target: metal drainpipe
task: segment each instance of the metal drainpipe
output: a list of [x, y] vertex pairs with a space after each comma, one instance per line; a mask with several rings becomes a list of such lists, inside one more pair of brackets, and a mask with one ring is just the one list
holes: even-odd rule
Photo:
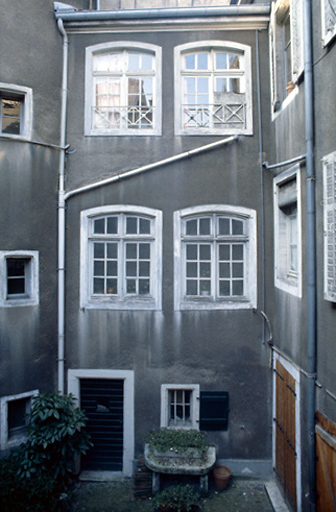
[[316, 291], [316, 224], [315, 191], [314, 144], [314, 110], [313, 87], [312, 42], [312, 0], [304, 0], [304, 62], [305, 119], [306, 157], [306, 163], [307, 183], [306, 187], [307, 199], [307, 280], [308, 284], [307, 291], [308, 308], [307, 339], [307, 372], [308, 376], [307, 389], [307, 422], [308, 444], [309, 482], [309, 494], [310, 510], [315, 512], [315, 478], [316, 474], [315, 463], [315, 390], [317, 363], [316, 340], [317, 318]]
[[[65, 150], [60, 152], [59, 167], [58, 202], [58, 360], [58, 391], [64, 395], [64, 370], [65, 318], [65, 201], [64, 197], [65, 191], [65, 181], [64, 177], [65, 171]], [[61, 113], [60, 126], [60, 146], [65, 148], [66, 130], [67, 96], [68, 68], [68, 38], [64, 28], [62, 19], [58, 19], [57, 24], [59, 31], [63, 37], [63, 60], [62, 83]]]

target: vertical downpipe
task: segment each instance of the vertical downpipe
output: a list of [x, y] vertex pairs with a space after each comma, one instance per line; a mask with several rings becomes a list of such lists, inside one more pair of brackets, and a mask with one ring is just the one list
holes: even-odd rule
[[[58, 391], [64, 395], [64, 385], [65, 327], [65, 200], [64, 196], [65, 192], [65, 149], [60, 152], [59, 168], [58, 199], [58, 361]], [[68, 37], [63, 25], [63, 21], [60, 18], [57, 23], [59, 31], [63, 37], [63, 60], [62, 83], [61, 111], [60, 130], [60, 144], [62, 148], [65, 148], [66, 130], [67, 97], [68, 65]]]
[[314, 110], [313, 87], [312, 44], [312, 0], [304, 0], [304, 26], [304, 69], [305, 115], [306, 160], [307, 186], [307, 278], [308, 287], [307, 292], [308, 307], [307, 342], [307, 371], [308, 375], [307, 390], [307, 422], [309, 477], [309, 499], [311, 512], [315, 512], [315, 479], [316, 475], [315, 460], [315, 391], [317, 363], [316, 343], [317, 317], [316, 294], [316, 222], [315, 189], [314, 148]]

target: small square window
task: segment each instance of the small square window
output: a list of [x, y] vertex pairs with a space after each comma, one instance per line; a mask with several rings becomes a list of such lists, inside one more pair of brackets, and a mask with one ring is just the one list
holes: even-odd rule
[[30, 138], [32, 126], [32, 89], [25, 87], [20, 87], [15, 85], [0, 83], [0, 135], [12, 138]]
[[38, 252], [34, 251], [27, 252], [23, 251], [0, 251], [0, 306], [18, 306], [37, 305], [39, 301], [38, 276]]
[[26, 415], [30, 412], [32, 398], [38, 394], [39, 390], [35, 390], [15, 395], [2, 397], [0, 400], [0, 415], [1, 419], [0, 438], [0, 444], [1, 450], [10, 449], [26, 441], [27, 435], [27, 419]]
[[165, 384], [161, 386], [161, 427], [184, 428], [199, 428], [199, 385], [191, 385]]

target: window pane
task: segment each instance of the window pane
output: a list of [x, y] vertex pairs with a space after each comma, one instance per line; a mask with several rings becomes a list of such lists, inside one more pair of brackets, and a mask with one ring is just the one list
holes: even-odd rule
[[128, 294], [132, 294], [136, 293], [136, 283], [135, 279], [127, 279], [127, 292]]
[[207, 280], [202, 280], [201, 282], [200, 280], [200, 285], [201, 295], [210, 295], [211, 287], [211, 282]]
[[243, 260], [243, 246], [242, 244], [236, 245], [238, 244], [233, 244], [232, 247], [232, 259], [235, 260]]
[[104, 258], [105, 252], [105, 248], [104, 243], [100, 243], [96, 242], [94, 244], [94, 258]]
[[128, 56], [128, 69], [132, 71], [136, 70], [140, 70], [140, 54], [138, 53], [129, 53]]
[[118, 255], [118, 244], [116, 243], [107, 243], [107, 258], [110, 259], [117, 259]]
[[118, 292], [117, 283], [117, 279], [107, 279], [106, 284], [107, 287], [106, 292], [108, 294], [117, 294]]
[[95, 261], [94, 264], [94, 276], [104, 276], [104, 262], [102, 261]]
[[149, 279], [140, 279], [139, 282], [139, 294], [142, 295], [149, 294], [150, 288], [150, 283]]
[[197, 263], [192, 263], [188, 262], [187, 265], [187, 277], [197, 277]]
[[129, 234], [137, 234], [137, 218], [135, 217], [127, 217], [126, 220], [126, 233]]
[[234, 219], [232, 221], [232, 234], [234, 235], [238, 235], [243, 234], [243, 221]]
[[104, 54], [94, 55], [93, 60], [93, 69], [95, 72], [104, 71], [108, 71], [112, 72], [116, 71], [120, 72], [122, 68], [122, 53], [110, 53]]
[[190, 54], [192, 55], [186, 55], [185, 58], [185, 68], [188, 69], [195, 69], [195, 54]]
[[188, 220], [186, 223], [186, 234], [189, 235], [196, 235], [197, 233], [197, 219], [192, 219], [194, 220]]
[[208, 82], [208, 78], [203, 77], [197, 79], [197, 90], [198, 94], [207, 95], [208, 97], [209, 89]]
[[229, 261], [230, 259], [230, 245], [228, 244], [220, 244], [219, 247], [219, 260], [222, 261]]
[[229, 68], [232, 69], [240, 69], [240, 59], [239, 55], [233, 54], [229, 54]]
[[241, 263], [233, 263], [232, 266], [232, 277], [243, 277], [243, 264]]
[[210, 263], [200, 263], [200, 277], [210, 277], [211, 275], [211, 270]]
[[103, 294], [104, 292], [104, 279], [102, 278], [94, 278], [94, 291], [93, 289], [94, 294]]
[[187, 260], [197, 260], [197, 245], [191, 244], [187, 244]]
[[140, 234], [150, 234], [150, 222], [148, 219], [140, 218]]
[[219, 226], [218, 224], [219, 235], [229, 235], [230, 233], [230, 220], [227, 218], [219, 218]]
[[197, 295], [197, 281], [191, 280], [187, 280], [187, 289], [186, 291], [187, 295]]
[[230, 277], [230, 264], [228, 263], [220, 263], [219, 268], [219, 277], [221, 278], [225, 278]]
[[153, 58], [151, 55], [147, 54], [142, 54], [142, 64], [141, 69], [145, 71], [154, 69], [153, 68]]
[[147, 276], [147, 278], [150, 274], [150, 263], [146, 261], [140, 261], [139, 266], [139, 276]]
[[20, 124], [19, 120], [7, 117], [2, 119], [2, 133], [19, 135], [20, 133]]
[[221, 296], [230, 296], [230, 281], [220, 281], [220, 285], [219, 294]]
[[232, 295], [236, 296], [240, 296], [243, 295], [243, 281], [237, 280], [239, 281], [233, 281], [232, 286]]
[[107, 220], [107, 233], [110, 234], [117, 234], [118, 232], [118, 218], [116, 217], [108, 217]]
[[142, 259], [150, 259], [150, 244], [148, 243], [140, 243], [139, 246], [139, 258]]
[[217, 70], [226, 69], [227, 67], [227, 53], [223, 52], [216, 52], [216, 68]]
[[24, 398], [8, 402], [8, 429], [9, 437], [16, 435], [25, 433], [27, 431], [26, 422], [26, 415], [29, 404], [30, 399]]
[[127, 243], [126, 246], [126, 258], [129, 259], [136, 259], [137, 255], [137, 244], [133, 243]]
[[105, 233], [105, 219], [96, 219], [94, 222], [94, 233], [97, 234], [101, 234]]
[[210, 219], [208, 218], [204, 218], [200, 219], [200, 225], [199, 229], [200, 231], [200, 235], [206, 235], [210, 234]]
[[7, 260], [7, 276], [10, 277], [15, 277], [19, 276], [24, 277], [25, 273], [25, 260], [21, 259], [9, 258]]
[[136, 276], [137, 274], [137, 266], [136, 262], [132, 261], [126, 263], [126, 276]]
[[201, 53], [197, 54], [197, 69], [202, 70], [208, 69], [208, 53]]
[[26, 261], [23, 259], [7, 258], [7, 292], [8, 296], [11, 295], [24, 294], [26, 291], [26, 275], [25, 277], [26, 269]]
[[23, 278], [9, 278], [8, 280], [7, 291], [8, 295], [23, 294], [25, 293], [25, 279]]
[[212, 247], [208, 244], [206, 245], [204, 244], [200, 244], [200, 259], [203, 260], [210, 260], [211, 248]]
[[107, 273], [106, 271], [107, 276], [117, 276], [118, 274], [118, 268], [117, 261], [108, 261], [107, 264]]

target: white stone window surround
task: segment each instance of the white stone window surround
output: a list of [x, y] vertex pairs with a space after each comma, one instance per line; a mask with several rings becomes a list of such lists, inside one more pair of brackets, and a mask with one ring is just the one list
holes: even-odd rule
[[[11, 307], [34, 306], [39, 304], [39, 251], [29, 251], [17, 250], [15, 251], [0, 251], [0, 307]], [[25, 268], [25, 273], [26, 293], [21, 296], [8, 296], [7, 291], [7, 259], [18, 259], [26, 261]]]
[[68, 369], [68, 394], [72, 393], [80, 405], [80, 379], [99, 379], [124, 380], [124, 424], [123, 440], [124, 444], [123, 459], [123, 476], [129, 477], [133, 476], [134, 447], [134, 372], [131, 370], [122, 370], [118, 369], [114, 370], [102, 369]]
[[[257, 238], [256, 211], [248, 208], [226, 205], [205, 205], [192, 207], [174, 212], [174, 306], [175, 310], [223, 310], [250, 309], [256, 307], [257, 301]], [[245, 243], [244, 268], [244, 296], [240, 298], [234, 298], [230, 297], [213, 300], [209, 300], [208, 297], [198, 297], [194, 299], [190, 297], [183, 297], [184, 283], [186, 279], [184, 265], [185, 261], [183, 257], [182, 246], [182, 222], [187, 217], [198, 216], [203, 214], [222, 215], [243, 220], [246, 228], [246, 235], [248, 239]]]
[[[162, 306], [162, 212], [160, 211], [145, 207], [130, 205], [107, 205], [109, 206], [97, 207], [87, 210], [81, 212], [81, 243], [80, 266], [80, 308], [97, 309], [132, 310], [161, 310]], [[92, 256], [90, 253], [90, 234], [92, 218], [109, 215], [122, 214], [144, 215], [152, 219], [153, 225], [151, 252], [151, 293], [149, 297], [145, 296], [117, 297], [110, 296], [98, 297], [93, 297], [91, 288], [92, 276]]]
[[[199, 429], [199, 418], [200, 414], [199, 409], [200, 388], [198, 384], [161, 384], [161, 406], [160, 423], [160, 427], [194, 429]], [[191, 391], [191, 411], [190, 415], [191, 417], [191, 421], [190, 425], [176, 425], [170, 426], [169, 423], [170, 414], [169, 411], [169, 392], [175, 390], [182, 390]]]
[[[248, 45], [245, 45], [231, 41], [209, 40], [183, 44], [174, 48], [174, 97], [175, 119], [175, 135], [197, 135], [201, 136], [208, 135], [229, 135], [236, 134], [253, 135], [253, 110], [252, 106], [251, 49]], [[181, 108], [183, 92], [182, 77], [182, 63], [184, 55], [191, 52], [207, 52], [216, 50], [225, 51], [239, 54], [242, 67], [241, 79], [244, 83], [246, 111], [245, 112], [245, 128], [237, 127], [235, 128], [233, 123], [230, 127], [216, 129], [211, 127], [183, 128], [182, 123], [182, 108]], [[212, 74], [215, 74], [212, 69]]]
[[[109, 42], [87, 47], [85, 54], [86, 65], [85, 76], [85, 121], [84, 132], [86, 136], [157, 136], [161, 135], [162, 127], [162, 48], [156, 45], [146, 43], [130, 41], [121, 41], [117, 42]], [[93, 59], [94, 55], [119, 51], [128, 51], [150, 53], [154, 58], [154, 69], [155, 73], [153, 81], [153, 93], [154, 115], [153, 129], [129, 129], [100, 130], [92, 128], [92, 108], [94, 104], [93, 77]]]
[[30, 140], [32, 136], [33, 102], [33, 96], [32, 89], [28, 87], [20, 86], [15, 84], [11, 84], [0, 82], [0, 94], [4, 96], [8, 95], [15, 99], [22, 100], [22, 112], [20, 124], [21, 126], [20, 134], [2, 133], [0, 130], [0, 136], [12, 139], [26, 140]]
[[323, 46], [327, 46], [329, 44], [336, 34], [336, 0], [321, 0], [321, 8], [322, 34]]
[[0, 415], [1, 419], [0, 426], [0, 444], [1, 450], [5, 450], [10, 449], [26, 441], [27, 437], [26, 435], [15, 436], [11, 439], [9, 435], [9, 425], [8, 408], [8, 404], [17, 400], [30, 399], [38, 395], [39, 391], [38, 389], [27, 392], [24, 392], [19, 394], [1, 397], [0, 402]]
[[336, 234], [335, 230], [336, 222], [336, 199], [335, 195], [336, 185], [336, 151], [327, 155], [322, 159], [323, 173], [323, 207], [324, 229], [324, 299], [332, 302], [336, 302]]
[[[275, 177], [273, 181], [274, 205], [274, 283], [277, 288], [300, 298], [302, 297], [302, 227], [301, 204], [301, 180], [300, 165], [298, 164]], [[297, 198], [296, 204], [297, 212], [297, 272], [291, 272], [288, 270], [289, 248], [289, 238], [287, 230], [290, 223], [289, 216], [279, 206], [279, 190], [281, 186], [292, 181], [296, 180]]]

